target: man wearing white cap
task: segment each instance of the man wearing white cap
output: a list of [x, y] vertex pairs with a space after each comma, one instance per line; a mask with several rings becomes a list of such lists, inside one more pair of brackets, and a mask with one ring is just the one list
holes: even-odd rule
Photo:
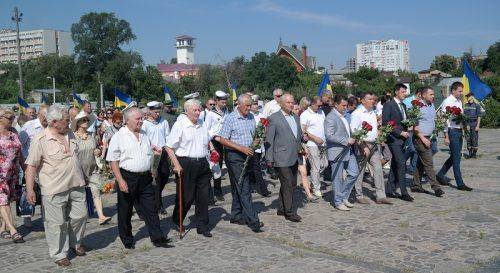
[[[208, 128], [210, 137], [214, 137], [220, 130], [224, 119], [228, 114], [227, 109], [227, 102], [228, 94], [220, 90], [215, 92], [215, 107], [211, 111], [207, 111], [205, 116], [200, 116], [200, 119], [204, 119], [205, 125]], [[220, 177], [218, 178], [214, 178], [214, 183], [213, 192], [218, 201], [224, 201], [223, 192], [222, 193], [221, 182], [222, 178]], [[220, 155], [219, 165], [222, 170], [223, 161], [224, 149], [222, 144], [215, 140], [212, 140], [212, 144]]]
[[191, 93], [185, 96], [184, 97], [185, 100], [194, 99], [199, 99], [199, 96], [200, 98], [199, 92], [193, 92], [195, 93]]
[[170, 132], [168, 121], [160, 116], [162, 105], [162, 103], [155, 101], [147, 102], [147, 106], [149, 110], [149, 114], [144, 121], [142, 125], [142, 129], [146, 134], [150, 140], [151, 144], [162, 149], [161, 156], [156, 156], [152, 168], [152, 172], [155, 177], [156, 184], [155, 189], [155, 203], [160, 213], [165, 214], [166, 212], [165, 207], [163, 207], [161, 194], [165, 185], [168, 181], [170, 170], [168, 159], [168, 156], [164, 147], [166, 146], [166, 139]]

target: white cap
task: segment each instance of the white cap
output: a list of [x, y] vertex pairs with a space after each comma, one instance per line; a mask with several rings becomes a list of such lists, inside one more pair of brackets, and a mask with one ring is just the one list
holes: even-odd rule
[[156, 101], [152, 101], [147, 103], [147, 107], [152, 108], [161, 108], [162, 104], [161, 102]]
[[199, 94], [198, 92], [194, 92], [194, 93], [189, 94], [185, 96], [184, 95], [184, 99], [188, 100], [189, 99], [195, 99], [199, 98]]
[[219, 90], [215, 92], [215, 94], [216, 98], [221, 99], [227, 99], [228, 95], [228, 94], [222, 91]]
[[73, 121], [70, 125], [71, 130], [74, 132], [76, 129], [77, 122], [81, 119], [85, 118], [89, 118], [89, 115], [83, 111], [80, 111], [75, 117]]

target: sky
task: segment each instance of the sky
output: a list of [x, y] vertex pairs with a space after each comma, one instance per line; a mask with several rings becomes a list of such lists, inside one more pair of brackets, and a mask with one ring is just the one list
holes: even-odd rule
[[309, 56], [316, 56], [318, 65], [328, 67], [333, 64], [336, 69], [344, 67], [348, 57], [355, 57], [355, 44], [375, 40], [397, 39], [410, 41], [410, 66], [412, 71], [427, 70], [435, 55], [446, 54], [457, 56], [472, 49], [474, 54], [485, 53], [488, 47], [500, 39], [500, 1], [487, 0], [393, 1], [386, 0], [368, 1], [322, 0], [287, 0], [226, 1], [220, 0], [200, 1], [178, 0], [70, 0], [0, 0], [0, 28], [15, 28], [11, 18], [13, 8], [17, 6], [24, 15], [20, 28], [26, 30], [46, 28], [70, 31], [71, 25], [87, 12], [114, 12], [116, 16], [129, 22], [138, 39], [123, 48], [140, 52], [146, 64], [154, 65], [163, 60], [168, 61], [175, 56], [174, 37], [184, 34], [196, 37], [195, 58], [197, 63], [221, 64], [242, 55], [248, 58], [261, 51], [275, 52], [280, 38], [284, 44], [307, 45]]

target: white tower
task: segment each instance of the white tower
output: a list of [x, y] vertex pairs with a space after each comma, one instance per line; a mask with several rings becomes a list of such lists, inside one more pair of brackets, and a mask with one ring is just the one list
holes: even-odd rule
[[177, 63], [192, 64], [196, 63], [195, 62], [194, 49], [194, 45], [193, 41], [195, 38], [186, 35], [182, 35], [177, 37], [176, 38], [176, 45], [175, 45], [177, 52]]

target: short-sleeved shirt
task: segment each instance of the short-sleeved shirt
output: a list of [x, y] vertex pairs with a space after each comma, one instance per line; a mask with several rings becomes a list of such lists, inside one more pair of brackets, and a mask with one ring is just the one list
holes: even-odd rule
[[117, 133], [115, 133], [111, 139], [106, 157], [107, 161], [119, 161], [119, 167], [130, 172], [145, 172], [150, 170], [153, 160], [153, 152], [150, 141], [145, 132], [141, 129], [139, 133], [139, 140], [127, 126], [123, 126]]
[[419, 132], [420, 133], [425, 136], [431, 136], [435, 129], [436, 111], [434, 106], [432, 103], [428, 104], [426, 102], [422, 101], [424, 104], [424, 106], [420, 108], [421, 116], [421, 117], [418, 122]]
[[[320, 108], [316, 113], [311, 108], [307, 108], [300, 116], [300, 122], [301, 126], [307, 130], [311, 134], [322, 139], [325, 144], [325, 136], [324, 125], [325, 115]], [[318, 146], [315, 142], [311, 140], [307, 141], [307, 146]]]
[[477, 124], [478, 117], [482, 116], [481, 110], [481, 106], [478, 104], [474, 102], [472, 103], [468, 103], [464, 104], [464, 114], [468, 119], [467, 124], [472, 127], [475, 127]]
[[222, 123], [222, 127], [220, 131], [217, 135], [229, 140], [241, 146], [248, 147], [252, 144], [253, 140], [253, 134], [255, 130], [256, 126], [253, 114], [250, 113], [245, 117], [240, 114], [237, 108], [227, 116]]
[[152, 145], [154, 145], [161, 148], [165, 146], [167, 136], [168, 136], [170, 132], [170, 128], [168, 122], [162, 118], [160, 117], [161, 118], [157, 121], [144, 120], [142, 127], [142, 130], [144, 130], [150, 141]]
[[378, 134], [378, 127], [377, 116], [373, 108], [369, 110], [364, 107], [361, 103], [358, 108], [352, 112], [350, 119], [350, 127], [353, 133], [354, 132], [362, 127], [363, 120], [371, 125], [373, 129], [367, 133], [366, 137], [363, 141], [371, 142], [375, 141]]
[[24, 158], [27, 158], [31, 142], [34, 136], [39, 133], [44, 129], [39, 119], [37, 118], [36, 118], [25, 123], [22, 127], [20, 132], [19, 133], [19, 138], [21, 142], [22, 146], [22, 151]]
[[208, 130], [201, 119], [198, 120], [196, 124], [192, 123], [187, 117], [176, 122], [173, 126], [171, 132], [167, 138], [166, 146], [170, 148], [174, 149], [176, 156], [182, 157], [201, 158], [207, 156], [208, 152], [208, 146], [210, 139]]
[[39, 182], [42, 195], [52, 195], [70, 190], [72, 188], [84, 186], [85, 182], [83, 172], [77, 156], [78, 150], [78, 146], [75, 141], [75, 136], [71, 132], [66, 135], [66, 139], [69, 143], [69, 151], [65, 152], [64, 144], [57, 140], [48, 127], [34, 137], [29, 150], [29, 154], [25, 164], [35, 167], [39, 170]]

